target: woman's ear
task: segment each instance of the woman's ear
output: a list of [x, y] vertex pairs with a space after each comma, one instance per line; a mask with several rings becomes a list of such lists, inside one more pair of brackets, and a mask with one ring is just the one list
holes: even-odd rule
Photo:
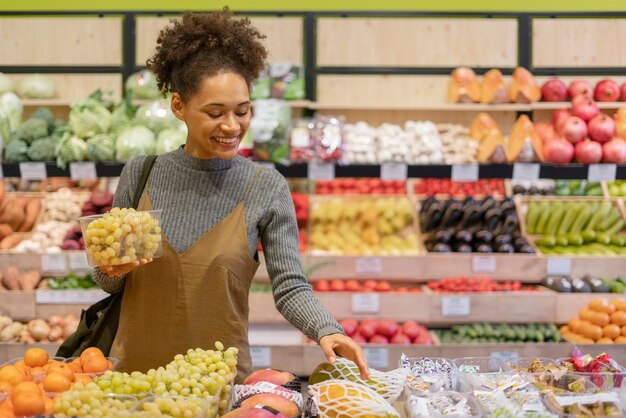
[[184, 112], [184, 108], [182, 99], [179, 93], [175, 92], [177, 93], [173, 93], [171, 100], [171, 109], [174, 114], [179, 120], [184, 121], [185, 121]]

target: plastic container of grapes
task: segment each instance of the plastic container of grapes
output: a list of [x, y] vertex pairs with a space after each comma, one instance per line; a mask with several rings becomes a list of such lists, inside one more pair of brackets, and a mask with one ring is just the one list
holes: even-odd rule
[[457, 367], [459, 378], [459, 392], [469, 392], [479, 388], [480, 380], [488, 379], [493, 382], [501, 381], [513, 374], [510, 368], [503, 359], [487, 357], [467, 357], [463, 358], [458, 358], [453, 360], [453, 364]]
[[[448, 363], [452, 369], [449, 372], [423, 373], [414, 374], [410, 372], [408, 373], [407, 382], [405, 386], [407, 391], [407, 397], [410, 392], [421, 393], [428, 393], [444, 391], [453, 391], [457, 389], [458, 385], [458, 370], [451, 360], [439, 357], [429, 357], [432, 361], [444, 362]], [[424, 357], [407, 357], [412, 364]], [[402, 368], [402, 363], [400, 359], [397, 366]]]
[[[104, 357], [113, 364], [112, 365], [109, 369], [108, 369], [101, 372], [87, 373], [88, 372], [82, 373], [75, 373], [78, 375], [86, 375], [92, 377], [92, 378], [103, 375], [105, 372], [111, 370], [111, 371], [115, 370], [116, 367], [119, 362], [119, 359], [114, 357]], [[72, 357], [64, 359], [64, 362], [69, 363], [81, 357]]]
[[[216, 395], [210, 398], [191, 397], [181, 396], [152, 396], [138, 401], [132, 408], [132, 412], [144, 412], [147, 418], [153, 410], [149, 408], [149, 405], [154, 403], [161, 399], [181, 400], [194, 403], [199, 407], [198, 414], [192, 416], [195, 418], [218, 418], [218, 407], [221, 390]], [[165, 414], [171, 411], [160, 411]], [[154, 411], [158, 410], [157, 406]]]
[[[91, 267], [98, 266], [117, 265], [126, 264], [144, 258], [159, 258], [162, 254], [162, 243], [161, 222], [162, 210], [138, 211], [128, 211], [115, 220], [114, 216], [116, 207], [106, 214], [86, 216], [78, 218], [83, 236], [88, 263]], [[97, 225], [102, 219], [112, 219], [113, 225]], [[117, 223], [117, 227], [113, 226]]]

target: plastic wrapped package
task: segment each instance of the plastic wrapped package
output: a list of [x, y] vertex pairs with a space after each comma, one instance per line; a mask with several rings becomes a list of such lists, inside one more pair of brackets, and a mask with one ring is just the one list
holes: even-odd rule
[[439, 392], [422, 396], [415, 394], [409, 395], [406, 402], [407, 415], [411, 418], [426, 417], [437, 417], [441, 416], [450, 417], [458, 417], [473, 418], [482, 416], [482, 410], [476, 399], [469, 395], [456, 392]]
[[286, 100], [300, 100], [305, 98], [304, 66], [290, 63], [272, 63], [269, 68], [269, 73], [271, 80], [271, 97]]
[[482, 357], [465, 357], [452, 360], [459, 372], [459, 383], [460, 391], [467, 392], [474, 390], [491, 390], [496, 389], [507, 376], [511, 374], [510, 369], [505, 362], [498, 358]]
[[314, 156], [314, 143], [313, 138], [315, 127], [315, 120], [306, 118], [308, 119], [300, 119], [296, 121], [290, 132], [290, 159], [291, 163], [307, 163], [312, 161]]
[[412, 158], [412, 163], [419, 164], [438, 164], [442, 163], [442, 144], [437, 127], [433, 122], [427, 121], [407, 121], [404, 126], [408, 141]]
[[344, 128], [345, 130], [345, 138], [343, 162], [350, 164], [374, 164], [378, 163], [377, 148], [376, 129], [365, 122], [358, 122], [355, 124], [346, 124]]
[[476, 155], [479, 143], [469, 135], [469, 128], [458, 124], [436, 124], [442, 144], [442, 158], [444, 164], [457, 164], [476, 163], [477, 159]]
[[289, 130], [292, 114], [290, 107], [283, 100], [270, 99], [265, 100], [257, 100], [254, 104], [254, 116], [251, 121], [250, 128], [253, 140], [253, 159], [260, 161], [268, 161], [281, 164], [287, 164], [289, 161]]
[[342, 118], [331, 116], [319, 116], [316, 121], [316, 126], [314, 138], [315, 142], [315, 161], [321, 163], [333, 163], [341, 160], [343, 155], [344, 131], [344, 124]]
[[376, 129], [376, 133], [378, 148], [378, 159], [380, 163], [386, 163], [390, 162], [401, 163], [413, 163], [413, 157], [408, 142], [408, 136], [404, 130], [400, 126], [392, 124], [384, 123]]
[[456, 366], [449, 360], [444, 358], [434, 357], [430, 358], [426, 357], [416, 357], [410, 358], [403, 354], [399, 362], [399, 366], [408, 370], [406, 386], [409, 391], [414, 391], [418, 393], [423, 393], [445, 391], [452, 391], [456, 390], [458, 382], [458, 374]]
[[251, 96], [252, 100], [267, 99], [271, 97], [271, 79], [269, 73], [269, 68], [265, 68], [261, 73], [257, 79], [253, 82], [251, 92]]

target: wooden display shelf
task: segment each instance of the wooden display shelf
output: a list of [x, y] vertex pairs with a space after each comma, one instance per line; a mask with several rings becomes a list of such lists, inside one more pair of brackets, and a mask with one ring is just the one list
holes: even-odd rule
[[54, 98], [50, 99], [20, 99], [24, 107], [38, 107], [42, 106], [49, 107], [69, 107], [72, 102], [66, 99], [57, 99]]
[[0, 315], [8, 316], [14, 320], [23, 321], [28, 321], [36, 318], [37, 313], [36, 312], [35, 291], [4, 291], [0, 293]]
[[335, 103], [311, 102], [308, 108], [321, 110], [330, 109], [367, 110], [404, 110], [427, 111], [469, 112], [480, 112], [484, 111], [503, 112], [531, 111], [531, 105], [527, 104], [510, 103], [498, 104], [464, 103], [446, 103], [424, 104], [398, 104], [354, 103]]
[[566, 324], [571, 318], [578, 318], [579, 311], [583, 308], [587, 307], [590, 302], [595, 299], [605, 299], [610, 300], [616, 298], [624, 298], [624, 295], [620, 294], [606, 293], [557, 293], [555, 308], [556, 312], [554, 322], [561, 324]]

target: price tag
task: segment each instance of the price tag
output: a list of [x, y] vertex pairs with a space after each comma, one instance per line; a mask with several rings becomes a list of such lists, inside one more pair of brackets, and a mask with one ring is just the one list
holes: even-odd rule
[[547, 258], [547, 266], [546, 270], [548, 275], [570, 275], [572, 268], [572, 260], [569, 258]]
[[620, 404], [620, 398], [616, 392], [608, 392], [604, 393], [589, 394], [574, 396], [555, 396], [555, 399], [561, 407], [572, 405], [576, 403], [581, 404], [594, 404], [598, 402], [611, 403]]
[[515, 163], [513, 169], [513, 180], [519, 180], [534, 181], [539, 179], [540, 175], [540, 164], [534, 163]]
[[335, 165], [326, 163], [308, 163], [308, 178], [312, 180], [333, 180], [335, 177]]
[[479, 178], [479, 166], [476, 164], [456, 164], [452, 166], [451, 179], [455, 181], [477, 181]]
[[47, 175], [45, 163], [31, 162], [24, 162], [19, 164], [21, 179], [32, 180], [43, 180], [47, 178]]
[[374, 314], [379, 312], [380, 308], [380, 298], [379, 294], [375, 293], [356, 293], [351, 295], [352, 309], [353, 314]]
[[96, 165], [92, 162], [71, 162], [70, 165], [70, 176], [72, 180], [95, 179], [97, 178]]
[[368, 363], [368, 366], [374, 368], [389, 368], [389, 350], [386, 348], [381, 348], [363, 347], [362, 349]]
[[275, 163], [271, 162], [256, 162], [262, 167], [268, 169], [275, 169], [276, 167]]
[[590, 164], [588, 168], [588, 177], [587, 177], [589, 181], [604, 181], [602, 180], [610, 181], [614, 181], [616, 178], [616, 172], [617, 168], [616, 164]]
[[267, 368], [271, 367], [272, 363], [272, 353], [270, 347], [250, 347], [251, 356], [252, 362], [254, 368]]
[[509, 361], [520, 357], [518, 352], [514, 351], [495, 351], [490, 353], [490, 357], [492, 358], [496, 358], [501, 359], [505, 361]]
[[91, 268], [88, 263], [87, 256], [85, 252], [69, 252], [68, 255], [70, 270], [88, 270]]
[[384, 180], [406, 180], [408, 175], [408, 168], [407, 164], [399, 163], [382, 163], [381, 166], [381, 171], [380, 178]]
[[79, 304], [90, 305], [99, 301], [107, 297], [107, 293], [99, 289], [93, 289], [75, 290], [67, 289], [65, 290], [38, 290], [35, 295], [36, 303], [45, 304]]
[[64, 254], [41, 254], [41, 267], [42, 271], [49, 272], [63, 272], [67, 271], [67, 262], [66, 258]]
[[496, 271], [496, 256], [472, 256], [472, 271], [475, 273], [488, 273]]
[[382, 259], [378, 257], [361, 257], [356, 259], [355, 264], [355, 270], [357, 274], [378, 274], [382, 272]]
[[469, 316], [471, 311], [471, 302], [469, 297], [446, 296], [441, 299], [442, 304], [441, 306], [442, 312], [443, 317], [458, 317]]

